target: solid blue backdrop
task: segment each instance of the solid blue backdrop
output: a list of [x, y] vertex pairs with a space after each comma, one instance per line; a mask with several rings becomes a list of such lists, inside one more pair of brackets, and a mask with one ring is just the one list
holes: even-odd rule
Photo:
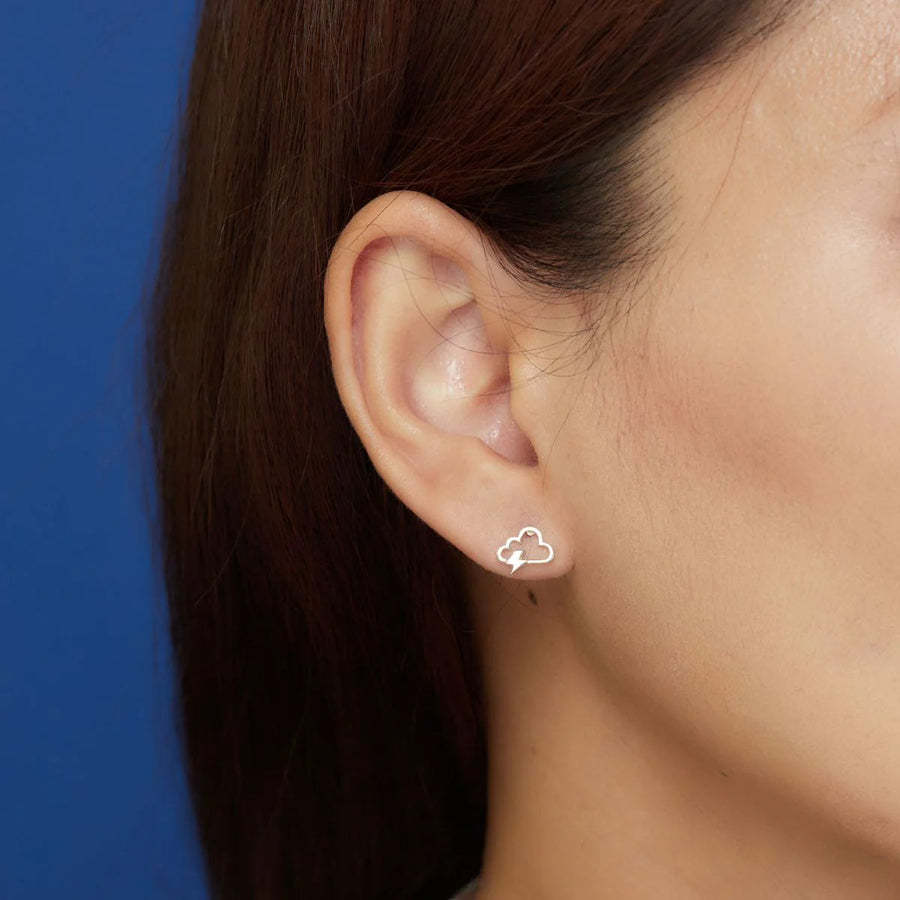
[[0, 379], [4, 395], [0, 452], [0, 898], [204, 898], [206, 894], [171, 726], [171, 671], [160, 584], [153, 568], [142, 498], [133, 392], [141, 294], [149, 276], [175, 134], [176, 112], [188, 75], [195, 10], [188, 0], [45, 2], [4, 0], [0, 7], [0, 210], [0, 285], [4, 323], [0, 330]]

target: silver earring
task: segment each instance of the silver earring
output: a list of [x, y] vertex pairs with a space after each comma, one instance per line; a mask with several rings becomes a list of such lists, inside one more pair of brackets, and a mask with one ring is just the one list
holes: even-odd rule
[[[540, 530], [533, 526], [524, 526], [517, 535], [510, 536], [506, 541], [497, 551], [497, 558], [502, 562], [511, 566], [512, 570], [510, 574], [514, 574], [520, 567], [526, 564], [541, 564], [550, 562], [554, 556], [554, 551], [550, 544], [544, 541]], [[542, 551], [542, 555], [538, 558], [523, 558], [522, 538], [527, 535], [536, 536], [538, 543], [538, 550]]]

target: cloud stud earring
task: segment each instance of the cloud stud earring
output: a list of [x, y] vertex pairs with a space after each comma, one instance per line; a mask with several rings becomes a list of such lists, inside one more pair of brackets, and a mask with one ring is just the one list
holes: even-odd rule
[[[497, 551], [497, 558], [502, 562], [512, 567], [511, 574], [515, 573], [520, 567], [526, 564], [542, 564], [550, 562], [554, 556], [554, 551], [550, 544], [544, 541], [540, 530], [533, 526], [524, 526], [517, 535], [510, 536], [506, 541]], [[534, 555], [528, 558], [524, 556], [525, 552], [524, 541], [526, 537], [530, 538], [529, 542], [529, 553]]]

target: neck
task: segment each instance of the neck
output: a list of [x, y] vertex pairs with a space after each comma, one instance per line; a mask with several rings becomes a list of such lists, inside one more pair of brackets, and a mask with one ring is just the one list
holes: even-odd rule
[[726, 896], [734, 900], [810, 896], [822, 900], [897, 900], [900, 877], [896, 860], [888, 860], [779, 793], [721, 761], [687, 735], [635, 693], [620, 686], [572, 640], [560, 611], [566, 608], [565, 584], [541, 582], [531, 585], [539, 604], [530, 603], [527, 586], [471, 569], [469, 591], [484, 668], [488, 724], [489, 776], [487, 838], [477, 900], [514, 900], [663, 897], [679, 900]]

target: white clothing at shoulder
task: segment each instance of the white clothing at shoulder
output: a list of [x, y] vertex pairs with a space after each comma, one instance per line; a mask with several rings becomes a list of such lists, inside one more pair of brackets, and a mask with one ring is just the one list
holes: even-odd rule
[[473, 895], [477, 885], [478, 880], [476, 877], [466, 885], [457, 893], [449, 900], [465, 900]]

